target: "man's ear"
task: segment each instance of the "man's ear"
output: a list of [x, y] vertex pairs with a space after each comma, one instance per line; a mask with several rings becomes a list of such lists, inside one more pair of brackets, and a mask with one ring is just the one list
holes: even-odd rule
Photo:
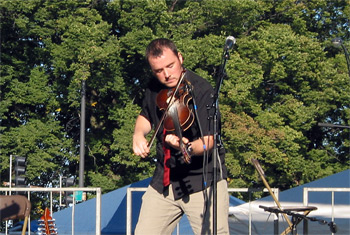
[[178, 53], [178, 57], [180, 61], [181, 65], [182, 64], [184, 59], [183, 58], [182, 54], [179, 52]]

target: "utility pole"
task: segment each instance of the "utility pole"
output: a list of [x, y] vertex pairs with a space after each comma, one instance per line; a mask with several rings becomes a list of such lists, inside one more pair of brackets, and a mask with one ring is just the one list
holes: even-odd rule
[[80, 152], [79, 171], [79, 187], [84, 187], [84, 175], [85, 155], [85, 131], [86, 111], [86, 81], [84, 80], [82, 81], [81, 100], [81, 107], [80, 126]]

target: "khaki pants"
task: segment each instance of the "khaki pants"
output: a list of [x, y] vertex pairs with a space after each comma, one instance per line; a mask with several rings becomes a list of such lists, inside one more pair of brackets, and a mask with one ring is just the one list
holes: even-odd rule
[[[195, 193], [178, 200], [174, 201], [172, 189], [170, 184], [169, 188], [169, 192], [165, 192], [164, 194], [160, 194], [150, 186], [148, 188], [142, 199], [143, 200], [139, 218], [135, 231], [135, 235], [162, 235], [171, 234], [184, 213], [187, 215], [194, 233], [198, 235], [201, 234], [214, 234], [212, 230], [212, 215], [213, 211], [212, 206], [212, 187], [208, 188], [207, 190]], [[229, 199], [226, 180], [222, 180], [217, 183], [217, 234], [229, 234], [228, 219], [228, 215]], [[204, 205], [209, 205], [204, 216]], [[205, 191], [209, 200], [205, 200], [204, 193]]]

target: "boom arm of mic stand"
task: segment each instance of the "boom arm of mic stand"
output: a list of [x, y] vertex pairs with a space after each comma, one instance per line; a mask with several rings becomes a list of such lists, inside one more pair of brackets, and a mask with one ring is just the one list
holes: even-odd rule
[[337, 128], [350, 129], [350, 126], [341, 125], [328, 123], [318, 123], [318, 126], [324, 127]]

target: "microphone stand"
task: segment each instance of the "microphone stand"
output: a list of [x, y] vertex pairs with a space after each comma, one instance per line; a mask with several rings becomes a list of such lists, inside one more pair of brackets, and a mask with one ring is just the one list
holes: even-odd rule
[[213, 172], [214, 176], [213, 181], [213, 234], [217, 234], [217, 164], [219, 156], [218, 149], [218, 135], [219, 137], [218, 129], [219, 131], [218, 124], [218, 108], [219, 104], [218, 103], [219, 93], [222, 83], [223, 79], [226, 75], [225, 68], [227, 61], [229, 58], [229, 49], [224, 48], [224, 51], [222, 59], [222, 63], [220, 66], [220, 71], [219, 69], [214, 98], [213, 105], [214, 109], [213, 124], [214, 137], [213, 156]]
[[275, 213], [276, 214], [281, 213], [286, 214], [290, 216], [292, 216], [293, 226], [292, 224], [293, 230], [293, 234], [296, 234], [296, 227], [299, 221], [306, 219], [314, 222], [315, 221], [319, 222], [321, 225], [325, 225], [326, 224], [329, 226], [330, 230], [332, 233], [336, 233], [337, 231], [337, 227], [336, 223], [332, 221], [330, 222], [328, 222], [322, 219], [318, 219], [314, 217], [310, 217], [306, 215], [297, 213], [291, 211], [283, 210], [275, 208], [274, 209], [263, 206], [260, 205], [259, 207], [271, 213]]

